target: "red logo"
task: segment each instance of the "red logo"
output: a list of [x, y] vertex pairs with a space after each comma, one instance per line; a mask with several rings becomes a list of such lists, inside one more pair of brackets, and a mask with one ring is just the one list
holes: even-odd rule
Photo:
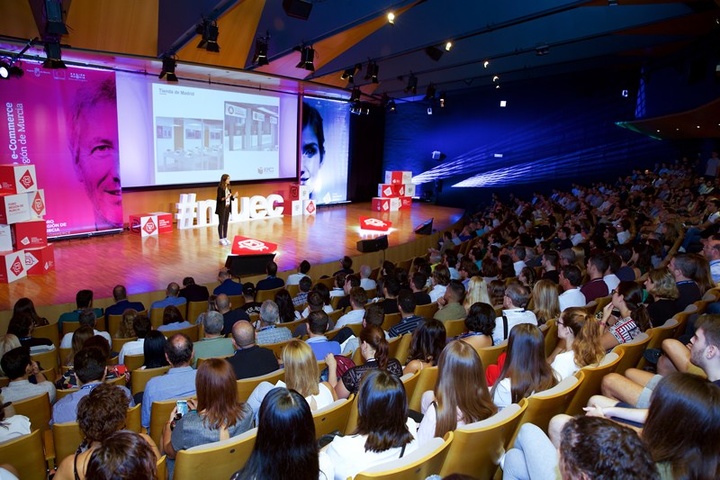
[[290, 199], [295, 200], [299, 199], [299, 186], [294, 184], [290, 186]]
[[24, 268], [23, 263], [21, 262], [19, 257], [17, 257], [13, 263], [10, 269], [16, 276], [18, 276], [23, 272]]
[[31, 188], [34, 184], [34, 182], [32, 176], [29, 171], [28, 169], [21, 177], [18, 181], [27, 189]]
[[157, 228], [155, 224], [152, 219], [151, 217], [145, 224], [143, 228], [144, 231], [149, 235], [151, 235]]
[[35, 197], [32, 204], [32, 208], [38, 216], [40, 216], [44, 210], [45, 206], [41, 196], [39, 192], [36, 192]]
[[309, 202], [306, 208], [306, 209], [309, 214], [311, 214], [316, 210], [314, 202]]
[[360, 219], [360, 228], [365, 230], [388, 231], [391, 226], [392, 226], [392, 222], [388, 221], [384, 221], [380, 219], [361, 216]]

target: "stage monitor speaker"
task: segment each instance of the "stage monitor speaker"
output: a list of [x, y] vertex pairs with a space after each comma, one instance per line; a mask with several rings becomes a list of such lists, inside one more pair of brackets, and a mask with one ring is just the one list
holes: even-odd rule
[[387, 235], [383, 235], [374, 239], [363, 240], [357, 241], [357, 250], [364, 253], [377, 252], [388, 248], [388, 240]]
[[272, 254], [246, 255], [228, 255], [225, 263], [225, 267], [228, 268], [233, 276], [237, 276], [261, 274], [266, 273], [266, 266], [268, 262], [274, 259], [275, 255], [274, 253]]
[[303, 20], [307, 20], [312, 10], [313, 4], [305, 0], [283, 0], [283, 8], [286, 14], [291, 17], [296, 18]]
[[434, 217], [433, 219], [432, 217], [431, 219], [423, 223], [417, 227], [416, 227], [414, 231], [416, 234], [423, 235], [428, 235], [432, 234], [433, 228], [432, 229]]

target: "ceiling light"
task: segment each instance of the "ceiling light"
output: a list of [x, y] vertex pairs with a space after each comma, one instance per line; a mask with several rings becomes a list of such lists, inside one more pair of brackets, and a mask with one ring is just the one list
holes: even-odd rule
[[484, 68], [488, 68], [490, 64], [491, 63], [487, 60], [486, 59], [483, 63]]
[[46, 59], [43, 64], [44, 68], [52, 69], [67, 68], [65, 64], [62, 60], [62, 56], [61, 49], [59, 41], [55, 40], [46, 42], [44, 47], [46, 55]]
[[170, 55], [166, 55], [162, 57], [163, 64], [162, 69], [158, 77], [161, 79], [165, 77], [168, 82], [178, 82], [178, 78], [175, 73], [176, 65], [177, 63], [176, 58]]
[[440, 103], [440, 107], [443, 108], [446, 106], [446, 94], [445, 92], [441, 92], [439, 98]]
[[196, 28], [196, 33], [203, 36], [202, 37], [196, 48], [204, 48], [209, 52], [219, 53], [220, 48], [217, 42], [219, 34], [219, 30], [216, 22], [204, 18], [203, 20]]
[[417, 87], [418, 79], [411, 73], [408, 79], [408, 80], [407, 84], [404, 90], [405, 93], [412, 92], [413, 95], [417, 93]]
[[501, 78], [497, 75], [495, 75], [494, 77], [493, 75], [492, 81], [493, 83], [497, 83], [500, 79]]
[[3, 62], [5, 61], [0, 61], [0, 78], [5, 79], [9, 78], [9, 71], [10, 67], [9, 63]]
[[24, 72], [21, 67], [14, 65], [12, 59], [7, 61], [3, 60], [0, 60], [0, 79], [8, 79], [14, 77], [19, 78], [23, 76]]
[[395, 14], [393, 12], [389, 12], [387, 15], [387, 19], [390, 24], [394, 25], [395, 18]]
[[444, 48], [446, 52], [448, 52], [452, 49], [453, 45], [454, 44], [450, 41], [446, 42], [446, 43]]
[[341, 79], [346, 80], [350, 83], [354, 83], [354, 77], [362, 68], [362, 64], [358, 63], [354, 67], [346, 69], [341, 76]]
[[256, 39], [254, 56], [253, 57], [253, 64], [260, 66], [267, 65], [269, 64], [268, 55], [268, 47], [270, 36], [268, 32], [265, 37], [259, 37]]
[[349, 101], [352, 103], [359, 102], [361, 97], [361, 91], [358, 87], [354, 87], [352, 91], [351, 96]]
[[314, 60], [315, 50], [310, 46], [304, 46], [300, 48], [301, 60], [296, 66], [296, 68], [302, 68], [311, 71], [315, 70], [314, 64]]
[[432, 83], [430, 83], [427, 88], [426, 90], [426, 94], [424, 98], [424, 100], [430, 100], [434, 99], [436, 91], [436, 86]]
[[378, 77], [379, 71], [379, 67], [376, 62], [372, 61], [368, 63], [365, 78], [365, 80], [371, 80], [371, 82], [376, 84], [379, 83]]

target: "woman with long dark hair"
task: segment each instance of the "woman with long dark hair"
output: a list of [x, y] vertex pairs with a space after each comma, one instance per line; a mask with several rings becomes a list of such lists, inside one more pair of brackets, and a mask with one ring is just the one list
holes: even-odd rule
[[280, 323], [285, 323], [294, 321], [302, 318], [299, 312], [295, 310], [292, 297], [288, 291], [283, 288], [276, 293], [275, 298], [275, 303], [277, 304], [278, 308]]
[[[601, 331], [601, 345], [606, 350], [611, 349], [617, 345], [631, 341], [640, 333], [651, 327], [651, 320], [643, 300], [644, 295], [642, 285], [632, 281], [623, 281], [611, 292], [612, 300], [603, 310], [603, 316], [600, 323]], [[613, 309], [617, 309], [619, 316], [613, 315]]]
[[446, 331], [443, 323], [438, 320], [433, 319], [421, 323], [419, 327], [412, 333], [412, 337], [407, 364], [403, 369], [403, 374], [413, 373], [429, 366], [435, 366], [446, 344]]
[[220, 245], [230, 245], [230, 243], [227, 239], [227, 234], [230, 211], [231, 211], [231, 202], [238, 197], [237, 192], [233, 193], [230, 187], [230, 178], [229, 174], [223, 174], [217, 188], [216, 205], [215, 213], [218, 215], [219, 221], [218, 227], [219, 241]]

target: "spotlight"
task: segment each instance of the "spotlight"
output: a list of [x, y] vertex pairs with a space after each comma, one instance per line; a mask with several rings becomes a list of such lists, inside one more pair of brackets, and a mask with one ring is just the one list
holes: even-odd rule
[[408, 79], [408, 82], [404, 90], [405, 93], [412, 92], [413, 95], [417, 93], [417, 87], [418, 79], [411, 73]]
[[549, 46], [545, 45], [540, 46], [536, 47], [536, 55], [539, 56], [544, 56], [548, 54], [549, 52]]
[[196, 27], [196, 33], [203, 36], [202, 37], [196, 48], [204, 48], [209, 52], [219, 53], [220, 48], [217, 42], [219, 34], [219, 30], [216, 22], [205, 19]]
[[434, 46], [430, 46], [425, 49], [425, 52], [432, 60], [437, 61], [442, 57], [443, 53], [443, 51]]
[[303, 68], [310, 71], [315, 71], [314, 63], [314, 59], [315, 51], [311, 46], [302, 46], [300, 48], [301, 58], [300, 62], [296, 66], [296, 68]]
[[428, 107], [427, 110], [427, 115], [431, 115], [433, 114], [433, 110], [432, 107]]
[[446, 94], [445, 92], [441, 92], [439, 97], [440, 107], [443, 108], [446, 106]]
[[354, 78], [355, 74], [359, 72], [362, 68], [362, 64], [358, 63], [354, 67], [346, 69], [341, 76], [341, 79], [346, 80], [350, 83], [354, 83]]
[[270, 37], [269, 33], [264, 37], [259, 37], [256, 39], [255, 50], [253, 58], [253, 64], [260, 66], [267, 65], [269, 64], [268, 57], [268, 46]]
[[483, 63], [483, 67], [486, 68], [488, 68], [490, 64], [491, 63], [487, 60], [486, 59]]
[[453, 46], [453, 43], [450, 41], [446, 42], [446, 43], [444, 48], [446, 52], [450, 52]]
[[69, 33], [63, 19], [62, 4], [62, 0], [45, 0], [45, 8], [46, 18], [45, 33], [49, 35], [65, 35]]
[[3, 61], [0, 61], [0, 78], [5, 79], [9, 78], [10, 71], [10, 64]]
[[172, 56], [166, 55], [162, 57], [163, 66], [161, 71], [158, 77], [161, 79], [165, 77], [168, 82], [178, 82], [178, 78], [175, 73], [176, 63], [176, 59]]
[[7, 61], [3, 60], [0, 60], [0, 79], [8, 79], [14, 77], [19, 78], [23, 76], [24, 72], [21, 67], [14, 65], [12, 60]]
[[497, 83], [500, 79], [501, 78], [497, 75], [495, 75], [494, 77], [493, 75], [492, 81], [493, 83]]
[[54, 69], [67, 68], [65, 64], [62, 60], [61, 48], [58, 40], [46, 42], [44, 47], [46, 55], [46, 59], [43, 64], [43, 68]]
[[390, 100], [387, 104], [386, 107], [387, 111], [391, 113], [395, 113], [397, 110], [396, 104], [394, 100]]
[[371, 80], [371, 82], [376, 84], [379, 83], [378, 77], [379, 71], [379, 67], [376, 62], [372, 61], [368, 63], [365, 78], [365, 80]]
[[361, 97], [361, 92], [359, 88], [360, 87], [354, 87], [352, 91], [351, 96], [349, 101], [352, 103], [359, 102]]
[[431, 100], [435, 97], [436, 89], [436, 88], [433, 83], [430, 83], [427, 88], [426, 90], [426, 94], [424, 98], [424, 100]]
[[387, 15], [387, 17], [388, 23], [394, 25], [395, 18], [395, 14], [393, 12], [389, 12]]

